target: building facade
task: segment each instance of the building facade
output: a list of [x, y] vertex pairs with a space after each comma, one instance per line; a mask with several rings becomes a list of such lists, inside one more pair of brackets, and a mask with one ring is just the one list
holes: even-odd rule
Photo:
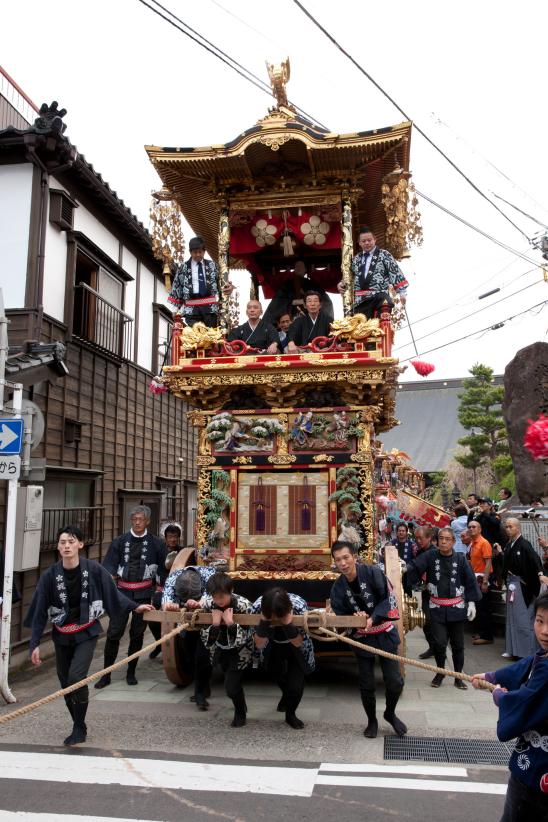
[[[58, 527], [71, 521], [84, 529], [88, 557], [101, 559], [112, 538], [127, 527], [129, 508], [141, 502], [151, 505], [155, 532], [166, 519], [185, 523], [184, 543], [192, 544], [196, 501], [195, 434], [186, 421], [186, 404], [169, 394], [154, 395], [149, 389], [152, 376], [158, 373], [170, 342], [171, 318], [161, 267], [153, 257], [149, 232], [65, 135], [64, 112], [54, 103], [39, 110], [4, 72], [0, 92], [0, 280], [9, 323], [10, 350], [7, 378], [17, 382], [17, 370], [9, 367], [37, 349], [36, 343], [65, 345], [64, 362], [69, 373], [61, 378], [56, 372], [26, 387], [25, 396], [39, 407], [44, 420], [43, 435], [32, 451], [33, 469], [26, 481], [44, 485], [44, 505], [39, 566], [18, 574], [15, 581], [24, 597], [13, 609], [12, 644], [23, 643], [26, 633], [20, 625], [40, 572], [55, 560], [55, 535]], [[4, 503], [0, 496], [0, 535], [3, 535]]]

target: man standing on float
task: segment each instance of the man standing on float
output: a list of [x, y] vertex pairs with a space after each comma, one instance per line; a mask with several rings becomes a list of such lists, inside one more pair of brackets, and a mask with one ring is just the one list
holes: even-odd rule
[[[219, 294], [218, 271], [215, 263], [211, 260], [204, 259], [206, 248], [205, 243], [202, 237], [197, 236], [192, 238], [189, 243], [190, 258], [177, 268], [168, 300], [176, 309], [182, 313], [186, 324], [191, 326], [198, 322], [202, 322], [208, 327], [217, 327], [219, 311]], [[227, 282], [222, 289], [224, 294], [229, 295], [235, 286]]]

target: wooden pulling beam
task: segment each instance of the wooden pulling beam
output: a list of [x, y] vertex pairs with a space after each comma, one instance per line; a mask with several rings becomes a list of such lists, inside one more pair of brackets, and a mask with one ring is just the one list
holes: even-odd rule
[[[309, 611], [306, 616], [298, 615], [293, 615], [292, 621], [295, 626], [316, 629], [321, 627], [338, 628], [365, 628], [367, 621], [367, 617], [361, 616], [338, 616], [330, 612]], [[144, 617], [146, 622], [176, 623], [188, 621], [190, 615], [196, 614], [194, 626], [204, 627], [212, 624], [212, 614], [200, 611], [153, 611], [145, 612]], [[258, 626], [263, 617], [259, 614], [242, 614], [234, 613], [233, 618], [234, 623], [246, 626]], [[275, 626], [282, 625], [281, 620], [272, 619], [271, 624]]]

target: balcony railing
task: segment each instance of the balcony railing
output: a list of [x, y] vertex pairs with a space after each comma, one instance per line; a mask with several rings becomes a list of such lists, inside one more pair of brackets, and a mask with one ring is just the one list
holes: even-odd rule
[[43, 551], [54, 549], [58, 546], [56, 538], [59, 529], [69, 524], [79, 527], [83, 532], [85, 545], [100, 544], [103, 539], [103, 523], [104, 507], [83, 507], [79, 508], [47, 508], [43, 510], [41, 544], [39, 548]]
[[131, 360], [133, 352], [133, 319], [103, 298], [100, 294], [85, 283], [80, 283], [75, 288], [73, 327], [73, 334], [100, 350], [108, 353], [120, 359]]

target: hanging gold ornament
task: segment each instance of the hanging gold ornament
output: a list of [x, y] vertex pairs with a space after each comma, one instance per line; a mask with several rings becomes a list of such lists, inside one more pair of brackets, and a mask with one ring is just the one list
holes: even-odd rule
[[396, 157], [394, 170], [383, 178], [383, 183], [381, 187], [382, 201], [385, 210], [387, 225], [385, 236], [386, 248], [398, 259], [409, 256], [409, 244], [421, 246], [423, 241], [422, 228], [420, 222], [421, 215], [418, 209], [418, 201], [414, 185], [411, 180], [411, 174], [400, 167]]
[[163, 187], [160, 191], [152, 193], [152, 199], [150, 211], [152, 250], [155, 258], [162, 262], [166, 290], [171, 290], [171, 270], [184, 261], [185, 243], [181, 223], [181, 212], [169, 189]]

